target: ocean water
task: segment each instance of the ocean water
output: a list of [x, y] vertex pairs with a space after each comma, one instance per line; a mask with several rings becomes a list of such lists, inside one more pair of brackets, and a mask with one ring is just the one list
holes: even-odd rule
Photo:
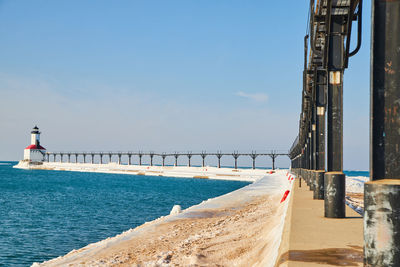
[[369, 171], [345, 171], [347, 170], [343, 171], [346, 176], [355, 177], [363, 176], [365, 177], [369, 177]]
[[41, 262], [65, 254], [73, 249], [77, 249], [89, 244], [115, 235], [164, 215], [168, 215], [173, 205], [177, 204], [181, 205], [183, 209], [199, 203], [204, 200], [230, 192], [249, 184], [245, 182], [197, 179], [157, 177], [114, 174], [88, 173], [59, 171], [21, 170], [12, 168], [13, 162], [0, 162], [0, 266], [28, 266], [35, 262]]

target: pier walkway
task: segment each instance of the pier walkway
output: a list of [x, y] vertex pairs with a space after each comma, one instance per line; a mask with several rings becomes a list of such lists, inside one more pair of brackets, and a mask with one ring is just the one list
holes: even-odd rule
[[362, 266], [363, 258], [363, 221], [362, 216], [355, 212], [350, 207], [346, 206], [346, 218], [340, 219], [324, 218], [324, 200], [313, 200], [313, 193], [303, 181], [302, 187], [299, 187], [299, 180], [296, 179], [291, 198], [287, 215], [283, 237], [280, 250], [280, 257], [276, 266], [294, 266], [298, 267], [305, 266], [309, 267], [314, 266]]

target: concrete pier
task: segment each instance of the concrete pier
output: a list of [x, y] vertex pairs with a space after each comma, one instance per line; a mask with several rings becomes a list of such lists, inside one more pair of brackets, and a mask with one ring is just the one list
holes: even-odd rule
[[324, 218], [324, 200], [313, 200], [313, 193], [303, 187], [299, 187], [299, 180], [296, 178], [292, 197], [290, 201], [287, 215], [285, 221], [285, 227], [280, 250], [280, 255], [276, 265], [278, 267], [282, 267], [286, 266], [293, 267], [332, 266], [363, 266], [363, 221], [362, 217], [346, 205], [346, 210], [347, 218], [339, 219]]

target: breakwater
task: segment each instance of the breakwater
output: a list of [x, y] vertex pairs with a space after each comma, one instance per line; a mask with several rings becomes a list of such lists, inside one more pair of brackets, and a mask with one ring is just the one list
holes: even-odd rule
[[272, 171], [269, 170], [255, 169], [240, 169], [228, 168], [206, 167], [167, 166], [124, 165], [116, 163], [102, 164], [80, 163], [50, 162], [45, 162], [38, 164], [32, 164], [26, 161], [21, 161], [13, 168], [47, 170], [68, 171], [89, 172], [112, 173], [127, 174], [149, 176], [187, 177], [191, 178], [208, 179], [214, 179], [233, 180], [254, 182]]
[[129, 265], [136, 264], [147, 266], [173, 265], [178, 264], [182, 266], [195, 265], [219, 264], [227, 266], [273, 266], [277, 258], [290, 194], [286, 200], [281, 197], [286, 192], [290, 192], [293, 181], [286, 176], [286, 171], [277, 171], [279, 172], [264, 175], [264, 177], [245, 187], [222, 196], [205, 201], [198, 205], [188, 208], [181, 213], [169, 215], [127, 231], [119, 235], [71, 252], [66, 255], [44, 263], [39, 266], [47, 266], [74, 265], [81, 264], [93, 266]]

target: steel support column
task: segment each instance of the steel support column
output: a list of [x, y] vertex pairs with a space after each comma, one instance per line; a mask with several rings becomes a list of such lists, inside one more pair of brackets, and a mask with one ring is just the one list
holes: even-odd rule
[[366, 183], [364, 189], [364, 266], [400, 266], [400, 0], [385, 1], [381, 0], [373, 0], [372, 5], [371, 89], [370, 172], [370, 182]]
[[316, 170], [325, 170], [325, 107], [326, 103], [325, 99], [326, 85], [326, 72], [322, 70], [317, 71], [317, 76], [316, 99]]
[[252, 161], [252, 169], [255, 169], [256, 167], [256, 162], [257, 154], [254, 152], [253, 151], [251, 155]]
[[240, 155], [236, 152], [232, 154], [234, 158], [234, 169], [237, 169], [238, 165], [237, 166], [237, 161], [239, 156]]
[[218, 151], [216, 155], [218, 159], [218, 168], [221, 168], [221, 159], [223, 155], [222, 156], [222, 151]]
[[345, 176], [342, 171], [343, 169], [343, 69], [344, 47], [344, 16], [332, 16], [331, 19], [328, 49], [328, 93], [327, 128], [327, 168], [328, 172], [325, 175], [325, 217], [334, 218], [341, 218], [345, 217]]
[[202, 161], [202, 167], [205, 167], [205, 163], [206, 153], [204, 152], [201, 153]]
[[316, 86], [315, 97], [315, 105], [316, 109], [315, 120], [315, 165], [316, 173], [315, 171], [314, 192], [313, 199], [324, 199], [324, 184], [325, 162], [325, 107], [326, 103], [325, 99], [326, 81], [326, 70], [317, 70]]
[[150, 153], [149, 157], [150, 155], [150, 166], [153, 166], [153, 160], [154, 154], [152, 153]]
[[272, 170], [275, 170], [275, 163], [276, 155], [275, 154], [271, 154], [272, 164]]
[[175, 159], [175, 164], [173, 165], [178, 166], [178, 159], [179, 155], [177, 154], [174, 155]]

